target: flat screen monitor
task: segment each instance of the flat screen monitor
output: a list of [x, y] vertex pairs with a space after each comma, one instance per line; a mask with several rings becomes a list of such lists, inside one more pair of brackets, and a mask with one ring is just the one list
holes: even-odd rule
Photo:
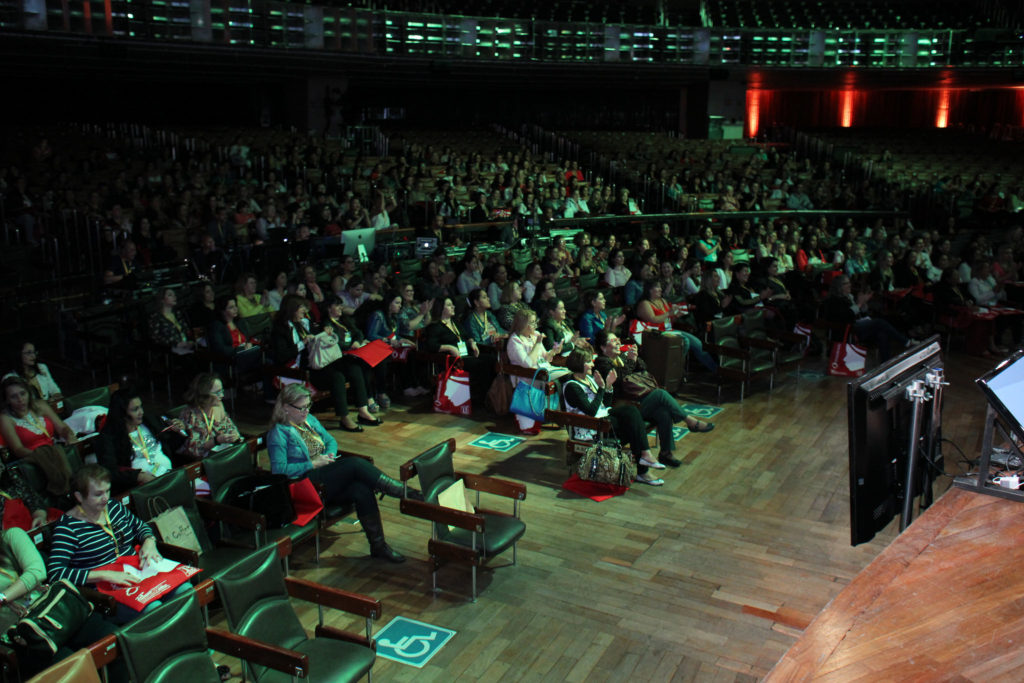
[[[932, 479], [928, 476], [915, 477], [913, 491], [905, 491], [914, 405], [906, 396], [906, 389], [916, 380], [924, 380], [927, 374], [943, 367], [939, 337], [933, 337], [887, 361], [848, 384], [848, 423], [851, 544], [856, 545], [870, 540], [900, 512], [905, 496], [915, 496], [923, 492]], [[919, 447], [926, 442], [932, 450], [918, 459], [918, 471], [928, 474], [937, 462], [941, 468], [941, 455], [938, 451], [941, 423], [941, 402], [938, 411], [928, 404], [922, 412]]]
[[376, 234], [376, 230], [372, 228], [367, 228], [363, 229], [358, 229], [346, 230], [341, 233], [341, 239], [344, 255], [352, 255], [357, 261], [364, 262], [368, 261], [370, 256], [373, 252], [375, 246]]
[[437, 248], [438, 244], [438, 238], [434, 237], [418, 237], [416, 240], [416, 255], [420, 257], [432, 255]]
[[989, 403], [993, 407], [1009, 428], [1015, 432], [1018, 438], [1024, 441], [1024, 350], [1019, 350], [976, 381], [977, 385], [981, 388]]

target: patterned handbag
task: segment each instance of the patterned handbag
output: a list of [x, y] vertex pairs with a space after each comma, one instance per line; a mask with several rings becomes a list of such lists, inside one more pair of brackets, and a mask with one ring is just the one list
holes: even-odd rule
[[623, 450], [617, 441], [612, 438], [598, 441], [589, 447], [577, 465], [577, 475], [583, 480], [629, 487], [637, 475], [636, 464], [633, 458]]

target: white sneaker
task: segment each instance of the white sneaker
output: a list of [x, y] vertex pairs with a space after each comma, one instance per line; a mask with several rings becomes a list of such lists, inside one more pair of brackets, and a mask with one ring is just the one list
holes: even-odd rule
[[636, 482], [646, 484], [652, 486], [661, 486], [665, 483], [663, 479], [654, 477], [650, 472], [637, 475]]

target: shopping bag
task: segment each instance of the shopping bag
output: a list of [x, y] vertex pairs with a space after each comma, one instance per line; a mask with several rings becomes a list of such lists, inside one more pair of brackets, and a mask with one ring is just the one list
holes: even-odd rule
[[[184, 548], [198, 552], [202, 552], [202, 546], [186, 513], [182, 506], [167, 507], [166, 501], [164, 503], [165, 509], [150, 520], [156, 527], [162, 541], [171, 545]], [[162, 498], [152, 498], [149, 503], [160, 500]]]
[[449, 358], [446, 363], [446, 370], [439, 374], [434, 400], [434, 412], [468, 416], [472, 413], [469, 379], [468, 373], [459, 366], [458, 359]]
[[100, 570], [121, 571], [132, 575], [139, 579], [137, 583], [126, 586], [113, 584], [103, 581], [97, 582], [96, 587], [98, 591], [111, 596], [117, 601], [137, 611], [141, 611], [145, 606], [169, 593], [201, 571], [199, 568], [177, 563], [164, 558], [154, 566], [140, 570], [140, 559], [138, 555], [119, 556], [113, 563], [96, 568]]
[[638, 319], [633, 319], [630, 324], [629, 332], [634, 338], [637, 345], [642, 345], [643, 339], [643, 332], [647, 330], [660, 331], [664, 329], [664, 325], [650, 324]]
[[544, 387], [533, 386], [540, 368], [538, 368], [529, 382], [521, 378], [515, 386], [510, 405], [510, 412], [541, 423], [545, 422], [545, 412], [548, 403]]
[[859, 377], [863, 375], [865, 367], [866, 351], [864, 347], [848, 342], [849, 330], [849, 325], [844, 333], [843, 342], [834, 342], [831, 349], [828, 370], [828, 374], [832, 376]]
[[304, 526], [314, 519], [325, 508], [316, 488], [307, 476], [305, 478], [290, 483], [289, 488], [292, 502], [296, 515], [293, 525]]

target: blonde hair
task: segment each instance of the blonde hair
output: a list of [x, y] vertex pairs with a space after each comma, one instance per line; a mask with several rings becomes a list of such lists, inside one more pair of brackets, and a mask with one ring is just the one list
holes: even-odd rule
[[516, 312], [512, 325], [512, 332], [516, 334], [520, 334], [532, 320], [537, 320], [537, 314], [532, 309], [526, 308]]
[[311, 397], [311, 392], [300, 382], [285, 384], [278, 394], [277, 400], [274, 406], [271, 418], [271, 427], [276, 424], [285, 424], [291, 422], [286, 413], [286, 406], [290, 405], [294, 406], [295, 403], [303, 398]]

